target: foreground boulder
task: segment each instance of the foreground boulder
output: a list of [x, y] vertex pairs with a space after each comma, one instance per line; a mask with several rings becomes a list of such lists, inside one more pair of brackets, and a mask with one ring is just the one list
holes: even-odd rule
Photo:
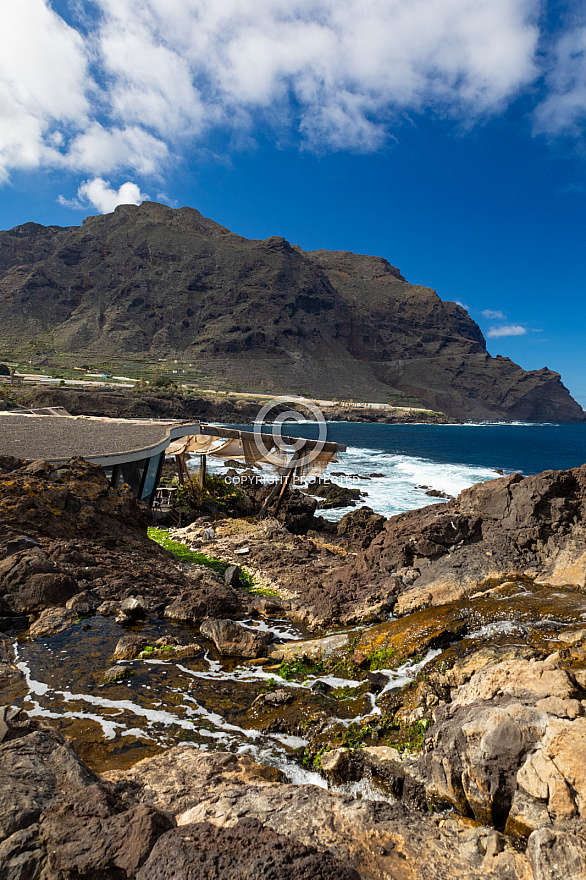
[[58, 467], [46, 462], [28, 463], [4, 457], [0, 471], [0, 616], [35, 613], [71, 602], [71, 609], [79, 615], [93, 612], [101, 600], [121, 600], [140, 593], [154, 597], [161, 604], [166, 604], [190, 586], [189, 580], [169, 553], [148, 538], [146, 529], [149, 516], [148, 508], [134, 496], [129, 487], [111, 488], [101, 467], [76, 459]]
[[271, 639], [271, 635], [264, 632], [256, 632], [230, 620], [208, 618], [201, 623], [200, 633], [214, 642], [218, 651], [222, 654], [247, 658], [254, 658], [266, 655], [267, 647]]
[[189, 587], [176, 598], [165, 610], [165, 618], [192, 623], [199, 623], [208, 616], [237, 617], [243, 616], [244, 610], [242, 601], [236, 590], [222, 581], [209, 570], [201, 569], [187, 573]]
[[137, 876], [137, 880], [177, 880], [182, 877], [191, 880], [207, 880], [212, 877], [221, 880], [242, 880], [247, 877], [268, 880], [361, 880], [358, 872], [328, 852], [319, 851], [313, 846], [306, 846], [293, 838], [273, 831], [254, 819], [244, 817], [231, 827], [221, 828], [206, 822], [176, 828], [158, 840], [148, 860]]
[[584, 693], [571, 668], [564, 668], [556, 657], [543, 661], [518, 659], [511, 661], [487, 663], [453, 694], [452, 702], [434, 710], [435, 723], [427, 734], [421, 766], [430, 798], [450, 804], [463, 814], [519, 837], [527, 837], [538, 828], [554, 826], [558, 820], [586, 819], [586, 725]]

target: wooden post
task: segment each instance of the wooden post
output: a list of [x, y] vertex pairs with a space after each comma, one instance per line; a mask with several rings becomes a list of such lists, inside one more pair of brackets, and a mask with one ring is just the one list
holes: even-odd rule
[[276, 482], [257, 515], [257, 519], [262, 519], [270, 506], [280, 487], [281, 489], [277, 503], [275, 513], [277, 513], [287, 488], [295, 471], [298, 458], [297, 452], [295, 453], [288, 467], [287, 473], [283, 477], [282, 482]]
[[205, 453], [200, 456], [200, 460], [199, 483], [202, 490], [205, 486], [206, 471], [207, 461], [207, 457]]
[[180, 456], [179, 454], [175, 456], [177, 468], [179, 483], [181, 485], [185, 484], [184, 483], [183, 462], [182, 464], [181, 454]]
[[283, 482], [283, 485], [275, 506], [274, 515], [276, 517], [282, 502], [286, 494], [291, 482], [296, 469], [298, 457], [297, 453], [295, 453], [291, 462], [286, 476]]

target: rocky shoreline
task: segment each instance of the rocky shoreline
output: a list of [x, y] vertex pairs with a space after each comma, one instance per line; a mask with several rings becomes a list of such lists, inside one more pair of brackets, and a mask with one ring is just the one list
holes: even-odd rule
[[[179, 389], [169, 390], [158, 389], [154, 390], [118, 388], [101, 390], [57, 388], [39, 384], [31, 387], [11, 390], [10, 395], [15, 404], [30, 408], [61, 406], [73, 415], [83, 415], [130, 418], [169, 418], [245, 424], [253, 422], [264, 402], [244, 397], [240, 398], [223, 397], [218, 394], [187, 393]], [[327, 421], [341, 421], [395, 424], [408, 423], [444, 424], [459, 423], [463, 420], [447, 416], [441, 412], [403, 408], [389, 410], [341, 405], [321, 408]]]
[[467, 489], [456, 498], [386, 520], [361, 506], [325, 530], [307, 506], [296, 521], [293, 507], [282, 521], [203, 517], [183, 529], [147, 535], [148, 512], [126, 488], [110, 490], [99, 468], [78, 460], [61, 467], [0, 458], [0, 784], [0, 874], [10, 879], [123, 878], [326, 878], [550, 880], [586, 877], [586, 467], [528, 477], [512, 475]]

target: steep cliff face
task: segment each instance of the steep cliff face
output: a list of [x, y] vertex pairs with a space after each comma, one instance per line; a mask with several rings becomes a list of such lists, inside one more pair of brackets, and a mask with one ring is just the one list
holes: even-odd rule
[[0, 315], [2, 348], [22, 350], [23, 344], [82, 354], [87, 362], [115, 355], [174, 356], [196, 364], [200, 372], [217, 379], [259, 386], [269, 391], [300, 391], [321, 396], [386, 401], [394, 391], [415, 396], [426, 405], [459, 417], [579, 420], [585, 415], [563, 386], [557, 373], [546, 370], [527, 373], [506, 359], [489, 357], [480, 329], [459, 305], [442, 302], [433, 290], [410, 284], [384, 259], [341, 252], [305, 252], [277, 236], [261, 241], [243, 239], [188, 207], [176, 210], [150, 202], [137, 206], [120, 206], [113, 214], [87, 218], [81, 227], [44, 227], [30, 222], [0, 234]]

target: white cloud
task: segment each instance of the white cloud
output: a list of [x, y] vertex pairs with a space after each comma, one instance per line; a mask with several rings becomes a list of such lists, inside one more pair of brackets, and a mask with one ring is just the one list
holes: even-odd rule
[[493, 338], [510, 337], [526, 335], [527, 331], [526, 328], [520, 325], [503, 325], [499, 326], [491, 326], [486, 335], [489, 338]]
[[535, 133], [583, 135], [583, 125], [586, 120], [586, 24], [582, 22], [581, 26], [575, 25], [561, 34], [551, 51], [548, 58], [549, 70], [546, 80], [547, 96], [537, 108], [534, 115]]
[[110, 186], [109, 182], [99, 178], [85, 181], [79, 186], [76, 199], [68, 200], [60, 195], [58, 200], [63, 206], [85, 209], [89, 206], [95, 208], [101, 213], [111, 213], [118, 205], [125, 204], [138, 205], [149, 198], [148, 194], [143, 194], [137, 184], [129, 181], [123, 184], [116, 190]]
[[142, 175], [156, 175], [168, 154], [167, 144], [135, 125], [123, 128], [113, 127], [109, 129], [94, 121], [86, 130], [71, 141], [67, 154], [62, 163], [73, 169], [83, 171], [90, 170], [96, 174], [107, 173], [120, 168], [131, 169]]
[[449, 117], [465, 125], [502, 110], [545, 71], [545, 95], [534, 114], [534, 132], [578, 135], [586, 118], [586, 24], [580, 19], [561, 32], [550, 47], [538, 26], [542, 0], [263, 0], [262, 4], [243, 0], [109, 0], [69, 4], [80, 23], [79, 31], [64, 21], [47, 0], [2, 0], [2, 29], [0, 33], [0, 183], [15, 169], [61, 167], [86, 174], [103, 175], [128, 171], [145, 176], [161, 174], [170, 159], [217, 128], [230, 132], [233, 143], [247, 143], [258, 127], [273, 129], [278, 138], [295, 137], [308, 149], [370, 151], [381, 148], [407, 114], [429, 112]]
[[487, 319], [493, 319], [491, 320], [500, 319], [505, 319], [506, 317], [502, 311], [498, 310], [486, 309], [482, 311], [482, 316]]
[[256, 113], [270, 111], [266, 118], [293, 122], [311, 147], [370, 150], [378, 148], [386, 138], [388, 120], [399, 113], [430, 108], [465, 119], [498, 110], [537, 74], [534, 58], [538, 37], [536, 22], [539, 0], [340, 0], [268, 0], [254, 5], [247, 0], [176, 0], [172, 6], [159, 0], [97, 0], [103, 14], [97, 44], [104, 70], [112, 78], [111, 97], [114, 115], [126, 123], [145, 124], [157, 132], [201, 132], [213, 125], [251, 124]]
[[93, 5], [69, 6], [81, 16], [79, 32], [64, 22], [46, 0], [3, 0], [0, 40], [0, 173], [5, 179], [11, 168], [57, 166], [92, 175], [112, 174], [125, 169], [145, 176], [160, 173], [172, 155], [203, 139], [214, 126], [232, 132], [234, 142], [245, 142], [258, 125], [297, 137], [309, 149], [377, 150], [405, 113], [431, 111], [468, 123], [486, 114], [498, 112], [536, 77], [539, 0], [265, 0], [173, 0], [94, 0]]
[[90, 107], [86, 93], [88, 81], [86, 48], [80, 34], [64, 22], [44, 0], [2, 0], [2, 26], [0, 33], [0, 181], [7, 178], [11, 168], [32, 168], [55, 162], [62, 132], [86, 123]]

